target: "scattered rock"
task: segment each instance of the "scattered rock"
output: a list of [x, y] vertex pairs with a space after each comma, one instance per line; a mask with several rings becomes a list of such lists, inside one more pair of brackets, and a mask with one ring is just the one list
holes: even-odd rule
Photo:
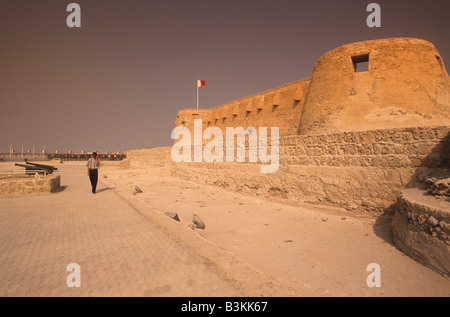
[[435, 217], [431, 216], [427, 219], [428, 224], [430, 224], [432, 226], [436, 226], [440, 223], [439, 222]]
[[194, 228], [203, 229], [205, 229], [205, 225], [203, 221], [202, 221], [198, 215], [194, 214], [193, 217], [193, 222]]
[[428, 193], [437, 196], [449, 196], [450, 198], [450, 178], [449, 178], [438, 180], [435, 178], [430, 178], [426, 179], [425, 184], [426, 184]]
[[440, 221], [439, 224], [440, 228], [442, 228], [442, 229], [445, 233], [450, 234], [450, 225], [447, 223], [443, 221]]
[[354, 210], [358, 208], [358, 205], [356, 203], [352, 202], [351, 202], [347, 204], [346, 209], [349, 210]]
[[425, 180], [425, 184], [429, 187], [434, 185], [434, 184], [437, 180], [436, 178], [432, 177], [433, 178], [428, 178]]
[[137, 186], [135, 186], [135, 192], [133, 194], [135, 195], [139, 193], [143, 193], [141, 189]]
[[165, 215], [179, 222], [180, 222], [180, 220], [177, 214], [178, 213], [166, 212]]

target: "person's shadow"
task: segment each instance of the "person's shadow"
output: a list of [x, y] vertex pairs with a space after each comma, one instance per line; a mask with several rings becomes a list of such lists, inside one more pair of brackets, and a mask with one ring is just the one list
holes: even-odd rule
[[105, 187], [107, 188], [103, 188], [96, 190], [96, 193], [104, 192], [105, 191], [114, 189], [115, 188], [111, 188]]

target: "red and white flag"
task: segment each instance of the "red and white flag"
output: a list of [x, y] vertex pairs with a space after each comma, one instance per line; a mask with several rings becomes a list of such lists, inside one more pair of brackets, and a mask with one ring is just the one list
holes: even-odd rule
[[198, 80], [197, 83], [197, 87], [201, 87], [206, 85], [206, 80]]

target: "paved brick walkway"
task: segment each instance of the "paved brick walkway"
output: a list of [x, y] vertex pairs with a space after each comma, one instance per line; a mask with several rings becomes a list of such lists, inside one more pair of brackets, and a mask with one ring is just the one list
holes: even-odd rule
[[[141, 215], [111, 190], [99, 183], [97, 195], [91, 194], [89, 181], [83, 166], [66, 164], [60, 167], [62, 191], [51, 195], [16, 198], [0, 198], [0, 296], [246, 296], [237, 290], [205, 259], [199, 256], [191, 249], [176, 240]], [[68, 287], [66, 281], [71, 272], [66, 271], [69, 263], [78, 263], [81, 269], [81, 287]]]

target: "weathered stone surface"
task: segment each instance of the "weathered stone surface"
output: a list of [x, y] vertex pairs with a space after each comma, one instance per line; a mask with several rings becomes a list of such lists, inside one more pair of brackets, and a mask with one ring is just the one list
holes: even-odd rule
[[32, 176], [10, 177], [0, 178], [0, 197], [15, 197], [35, 195], [47, 194], [58, 191], [60, 187], [60, 175], [48, 175], [46, 176]]
[[[406, 38], [393, 38], [389, 39], [375, 40], [354, 43], [342, 46], [324, 54], [316, 63], [302, 116], [300, 134], [326, 134], [332, 131], [352, 131], [373, 130], [379, 128], [407, 127], [448, 124], [450, 116], [450, 82], [438, 52], [432, 43], [420, 39]], [[356, 72], [352, 64], [352, 56], [368, 54], [369, 71], [360, 73]], [[417, 150], [426, 153], [426, 145], [421, 144]], [[400, 135], [391, 135], [391, 140], [404, 137]], [[424, 137], [418, 133], [417, 137]]]
[[425, 195], [426, 191], [412, 188], [404, 190], [398, 202], [393, 222], [393, 234], [396, 245], [404, 252], [419, 261], [442, 273], [450, 274], [450, 242], [448, 234], [450, 219], [450, 202]]
[[429, 178], [431, 179], [427, 179], [426, 184], [428, 187], [428, 193], [438, 196], [450, 196], [450, 178], [449, 178], [438, 180], [435, 178]]

